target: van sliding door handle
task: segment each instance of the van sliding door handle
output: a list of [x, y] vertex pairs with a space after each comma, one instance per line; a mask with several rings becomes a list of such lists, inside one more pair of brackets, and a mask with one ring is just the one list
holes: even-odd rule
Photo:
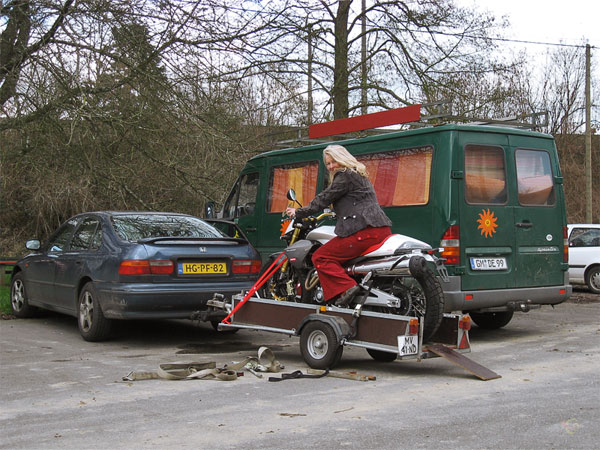
[[530, 222], [518, 222], [520, 223], [516, 223], [516, 226], [520, 228], [529, 228], [533, 227], [533, 224]]
[[249, 227], [245, 228], [245, 231], [248, 232], [256, 232], [257, 230], [257, 228], [255, 227]]

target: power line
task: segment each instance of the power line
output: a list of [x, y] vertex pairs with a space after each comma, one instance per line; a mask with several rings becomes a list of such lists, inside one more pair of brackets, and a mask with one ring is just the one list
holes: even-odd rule
[[[560, 47], [577, 48], [586, 48], [586, 44], [572, 44], [549, 42], [524, 40], [496, 37], [486, 37], [467, 35], [460, 33], [456, 33], [428, 30], [405, 30], [409, 32], [419, 33], [440, 35], [473, 39], [477, 40], [481, 39], [485, 40], [494, 41], [517, 43]], [[251, 9], [239, 7], [230, 7], [227, 9], [243, 12], [249, 12], [254, 13], [257, 15], [264, 15], [271, 16], [278, 15], [280, 14], [272, 11], [264, 10]], [[591, 49], [597, 48], [596, 46], [589, 44]], [[365, 27], [373, 29], [373, 26], [368, 25]], [[302, 17], [291, 14], [293, 17], [300, 18]]]
[[[493, 41], [512, 42], [516, 43], [531, 44], [550, 46], [568, 47], [575, 48], [586, 48], [586, 44], [574, 44], [556, 43], [537, 41], [533, 41], [513, 39], [497, 37], [496, 38], [490, 37], [485, 38], [478, 36], [466, 35], [458, 33], [451, 33], [439, 31], [415, 30], [410, 30], [414, 32], [432, 34], [436, 34], [449, 36], [456, 37], [462, 37], [472, 39], [481, 39]], [[590, 48], [597, 48], [593, 45], [590, 45]]]

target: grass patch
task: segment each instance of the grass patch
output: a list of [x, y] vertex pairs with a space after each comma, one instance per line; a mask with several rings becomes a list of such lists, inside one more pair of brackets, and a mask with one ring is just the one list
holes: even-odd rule
[[10, 303], [10, 287], [8, 286], [0, 286], [0, 313], [7, 314], [12, 314], [12, 311]]
[[0, 284], [0, 314], [12, 314], [12, 310], [10, 300], [10, 274], [5, 274], [5, 266], [0, 265], [0, 276], [3, 277], [2, 281], [4, 282]]

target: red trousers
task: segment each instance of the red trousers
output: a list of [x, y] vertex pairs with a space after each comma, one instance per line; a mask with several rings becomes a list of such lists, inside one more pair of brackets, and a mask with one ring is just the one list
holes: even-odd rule
[[346, 262], [359, 256], [370, 247], [380, 242], [391, 233], [390, 227], [379, 227], [375, 228], [369, 227], [346, 237], [335, 237], [321, 247], [313, 254], [312, 261], [318, 273], [320, 282], [323, 290], [325, 300], [328, 301], [357, 284], [346, 272], [342, 265]]

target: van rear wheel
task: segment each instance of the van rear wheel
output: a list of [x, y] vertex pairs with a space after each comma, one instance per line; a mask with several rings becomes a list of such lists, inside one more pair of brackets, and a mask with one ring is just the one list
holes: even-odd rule
[[511, 320], [513, 316], [514, 312], [512, 311], [506, 311], [502, 312], [493, 312], [481, 313], [469, 312], [469, 314], [474, 323], [479, 327], [483, 329], [490, 329], [488, 330], [498, 329], [508, 324]]
[[383, 362], [391, 362], [396, 360], [397, 358], [397, 354], [395, 353], [387, 352], [379, 350], [367, 348], [367, 351], [370, 356], [376, 361]]

